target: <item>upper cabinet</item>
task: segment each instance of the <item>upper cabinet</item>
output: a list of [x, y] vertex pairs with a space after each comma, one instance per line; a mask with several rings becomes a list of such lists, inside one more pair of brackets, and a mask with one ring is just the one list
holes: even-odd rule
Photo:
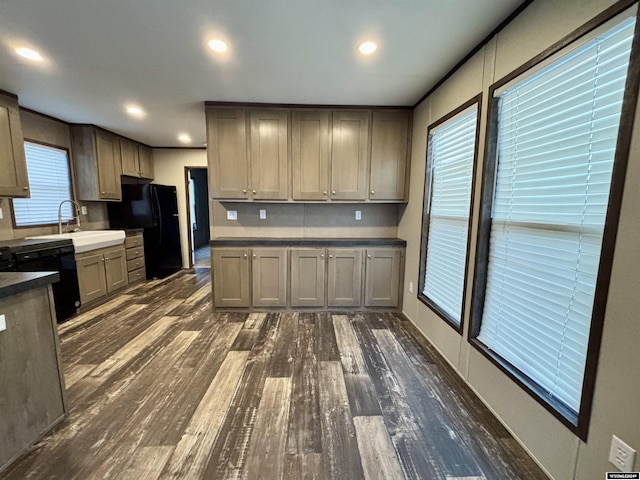
[[118, 136], [93, 126], [81, 125], [75, 125], [71, 126], [73, 160], [78, 198], [85, 201], [121, 200], [121, 157], [120, 140]]
[[292, 199], [297, 200], [326, 200], [328, 196], [328, 186], [330, 143], [330, 112], [319, 110], [300, 110], [292, 112], [291, 123], [292, 189]]
[[216, 108], [206, 107], [207, 129], [207, 149], [209, 169], [209, 184], [213, 198], [228, 199], [249, 199], [247, 140], [246, 111], [242, 109], [236, 108]]
[[146, 146], [125, 138], [120, 138], [120, 147], [122, 166], [122, 175], [153, 180], [154, 176], [153, 165], [152, 152], [150, 147]]
[[365, 200], [367, 188], [367, 176], [369, 156], [369, 131], [370, 111], [335, 111], [333, 115], [333, 126], [331, 160], [331, 198], [335, 200]]
[[406, 197], [406, 179], [408, 159], [410, 131], [410, 112], [406, 111], [373, 111], [371, 157], [369, 191], [369, 199], [374, 200], [385, 201], [402, 200]]
[[208, 104], [206, 108], [209, 173], [209, 180], [212, 198], [220, 200], [307, 201], [405, 202], [408, 189], [407, 180], [410, 144], [411, 111], [404, 109], [335, 109], [316, 107], [298, 108], [220, 105]]
[[29, 197], [29, 188], [25, 155], [24, 150], [24, 143], [17, 98], [8, 95], [0, 94], [0, 172], [0, 196], [15, 197]]
[[250, 111], [250, 154], [251, 190], [252, 198], [258, 200], [286, 200], [288, 196], [288, 111], [259, 109]]

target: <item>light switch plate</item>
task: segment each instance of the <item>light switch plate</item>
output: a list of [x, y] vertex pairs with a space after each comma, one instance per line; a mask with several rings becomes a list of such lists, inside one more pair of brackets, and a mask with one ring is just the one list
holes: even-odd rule
[[0, 315], [0, 332], [6, 330], [6, 319], [4, 314]]
[[81, 214], [83, 215], [87, 215], [87, 207], [83, 205], [82, 207], [81, 205]]
[[266, 209], [260, 209], [259, 212], [259, 218], [263, 220], [266, 219], [267, 213], [266, 214]]
[[356, 210], [355, 213], [355, 220], [360, 221], [362, 217], [361, 215], [361, 211], [360, 210]]
[[237, 220], [237, 211], [235, 210], [228, 210], [227, 213], [227, 220]]
[[409, 282], [408, 287], [409, 293], [412, 294], [413, 292], [414, 286], [413, 282]]

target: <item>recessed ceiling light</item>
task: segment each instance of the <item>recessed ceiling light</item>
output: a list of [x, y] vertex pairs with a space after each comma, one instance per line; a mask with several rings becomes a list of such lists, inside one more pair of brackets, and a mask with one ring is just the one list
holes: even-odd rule
[[371, 41], [367, 41], [362, 43], [359, 45], [359, 50], [362, 54], [367, 55], [371, 54], [376, 51], [377, 47], [376, 43], [375, 43]]
[[142, 117], [146, 114], [145, 113], [143, 109], [137, 105], [127, 105], [126, 108], [127, 113], [131, 115], [132, 116], [138, 117]]
[[178, 140], [182, 143], [188, 144], [192, 142], [192, 140], [189, 134], [185, 133], [180, 133], [178, 136]]
[[21, 48], [16, 48], [15, 52], [22, 57], [30, 60], [39, 62], [43, 60], [43, 58], [40, 53], [32, 49], [25, 47], [19, 47]]
[[226, 43], [224, 41], [217, 39], [213, 39], [208, 42], [208, 45], [213, 51], [223, 53], [221, 52], [226, 52], [228, 48]]

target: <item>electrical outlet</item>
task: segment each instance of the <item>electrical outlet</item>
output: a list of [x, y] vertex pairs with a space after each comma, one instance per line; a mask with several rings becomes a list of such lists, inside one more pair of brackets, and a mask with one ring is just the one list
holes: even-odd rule
[[414, 289], [414, 285], [413, 282], [409, 282], [408, 289], [410, 294], [413, 294]]
[[267, 214], [266, 213], [266, 209], [260, 209], [259, 212], [259, 218], [263, 220], [266, 219]]
[[622, 471], [629, 472], [633, 471], [636, 451], [617, 437], [618, 436], [613, 435], [609, 455], [609, 462]]
[[360, 210], [356, 210], [355, 213], [355, 219], [356, 221], [360, 221], [362, 217], [361, 215], [361, 211]]
[[4, 314], [0, 315], [0, 332], [6, 330], [6, 319]]
[[228, 210], [227, 213], [227, 220], [237, 220], [237, 211], [235, 210]]
[[82, 207], [81, 205], [81, 214], [83, 215], [87, 215], [87, 207], [83, 205]]
[[0, 208], [0, 219], [3, 219], [3, 215], [2, 208]]

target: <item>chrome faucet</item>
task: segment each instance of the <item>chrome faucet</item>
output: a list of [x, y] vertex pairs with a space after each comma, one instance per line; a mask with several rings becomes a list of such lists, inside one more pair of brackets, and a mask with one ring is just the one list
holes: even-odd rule
[[80, 219], [81, 209], [80, 205], [76, 202], [72, 200], [64, 200], [59, 204], [58, 213], [58, 228], [59, 234], [63, 234], [62, 227], [62, 211], [61, 211], [63, 204], [68, 203], [66, 202], [73, 204], [76, 208], [76, 212], [78, 214], [73, 216], [77, 221], [77, 227], [73, 231], [81, 231], [80, 224]]

